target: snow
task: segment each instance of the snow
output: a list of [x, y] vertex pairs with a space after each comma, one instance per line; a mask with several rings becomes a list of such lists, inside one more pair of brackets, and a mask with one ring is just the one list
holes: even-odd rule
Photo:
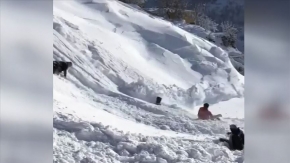
[[[223, 137], [228, 130], [230, 124], [234, 123], [243, 128], [244, 124], [243, 116], [244, 112], [243, 98], [244, 90], [244, 77], [236, 71], [229, 57], [228, 52], [197, 35], [185, 31], [172, 23], [150, 15], [140, 9], [131, 6], [114, 0], [75, 0], [71, 1], [54, 1], [54, 17], [53, 21], [54, 35], [54, 60], [72, 61], [73, 65], [68, 71], [67, 79], [54, 75], [54, 162], [154, 162], [158, 163], [175, 162], [243, 162], [243, 152], [231, 151], [224, 146], [213, 141], [220, 137]], [[210, 110], [215, 114], [222, 114], [224, 118], [220, 121], [204, 121], [195, 119], [198, 108], [205, 102], [210, 103]], [[154, 105], [156, 96], [163, 97], [162, 105]]]

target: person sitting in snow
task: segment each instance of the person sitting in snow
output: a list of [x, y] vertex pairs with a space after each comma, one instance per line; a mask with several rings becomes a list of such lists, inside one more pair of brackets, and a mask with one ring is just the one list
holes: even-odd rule
[[212, 113], [208, 110], [209, 106], [209, 104], [207, 103], [205, 103], [204, 106], [199, 109], [198, 114], [198, 118], [202, 120], [208, 120], [212, 119], [210, 120], [216, 119], [221, 120], [218, 118], [222, 116], [220, 114], [216, 115], [212, 115]]
[[244, 148], [244, 134], [242, 130], [235, 125], [233, 124], [231, 125], [230, 126], [230, 131], [232, 131], [227, 133], [227, 134], [229, 137], [229, 139], [221, 138], [219, 140], [220, 142], [224, 142], [228, 144], [229, 149], [234, 150], [243, 150]]

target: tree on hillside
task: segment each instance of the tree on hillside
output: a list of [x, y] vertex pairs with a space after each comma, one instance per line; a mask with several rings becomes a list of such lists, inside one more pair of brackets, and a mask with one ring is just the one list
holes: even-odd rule
[[227, 21], [226, 22], [222, 22], [221, 24], [221, 28], [223, 33], [222, 40], [224, 46], [230, 46], [235, 47], [235, 43], [237, 39], [237, 37], [238, 29], [235, 27], [234, 26], [231, 22]]
[[216, 32], [218, 29], [218, 24], [214, 21], [208, 16], [204, 13], [206, 13], [206, 5], [204, 4], [196, 4], [191, 11], [191, 15], [192, 19], [194, 22], [194, 24], [198, 25], [209, 31], [214, 32]]
[[200, 17], [199, 17], [197, 21], [197, 25], [198, 25], [209, 31], [214, 32], [216, 32], [218, 29], [218, 24], [212, 20], [212, 19], [205, 15], [204, 15]]
[[158, 4], [159, 8], [166, 12], [166, 16], [170, 19], [179, 19], [183, 17], [184, 12], [188, 6], [189, 5], [189, 1], [185, 0], [158, 0]]
[[124, 3], [133, 4], [137, 5], [141, 7], [144, 7], [146, 0], [118, 0], [124, 2]]
[[194, 6], [192, 10], [192, 15], [191, 13], [192, 18], [195, 22], [196, 25], [198, 25], [198, 22], [205, 16], [205, 12], [206, 6], [203, 4], [198, 4]]
[[197, 25], [198, 25], [204, 28], [205, 30], [210, 31], [210, 32], [206, 38], [208, 38], [206, 39], [212, 42], [215, 42], [215, 40], [212, 34], [212, 32], [216, 32], [218, 29], [218, 24], [210, 18], [208, 16], [204, 15], [204, 16], [199, 18]]

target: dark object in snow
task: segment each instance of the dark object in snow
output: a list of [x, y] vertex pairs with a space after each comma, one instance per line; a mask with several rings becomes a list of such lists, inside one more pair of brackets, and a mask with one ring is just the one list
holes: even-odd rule
[[157, 105], [161, 105], [162, 98], [161, 97], [157, 97], [156, 99], [156, 103], [155, 104]]
[[242, 130], [235, 125], [233, 123], [231, 126], [230, 124], [230, 130], [232, 131], [227, 133], [227, 134], [229, 137], [229, 139], [221, 138], [218, 140], [221, 142], [226, 142], [228, 144], [230, 149], [233, 150], [243, 150], [244, 148], [244, 134]]
[[57, 61], [53, 61], [53, 74], [57, 74], [58, 75], [62, 72], [64, 72], [64, 77], [66, 77], [67, 71], [68, 68], [72, 66], [72, 62]]

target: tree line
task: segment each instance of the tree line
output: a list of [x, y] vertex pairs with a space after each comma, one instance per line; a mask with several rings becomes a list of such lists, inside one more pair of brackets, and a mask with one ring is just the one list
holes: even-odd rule
[[[202, 3], [194, 5], [190, 3], [192, 1], [186, 0], [157, 0], [157, 3], [158, 13], [154, 12], [159, 16], [162, 16], [167, 19], [172, 20], [185, 20], [186, 23], [197, 25], [202, 27], [206, 30], [212, 32], [216, 32], [218, 31], [222, 33], [221, 40], [222, 40], [222, 44], [227, 47], [230, 46], [235, 47], [235, 43], [237, 39], [237, 37], [238, 29], [229, 21], [225, 21], [220, 24], [217, 23], [206, 14], [207, 8], [206, 4], [202, 4]], [[144, 0], [119, 0], [126, 3], [135, 4], [143, 8], [146, 1]], [[209, 41], [214, 41], [211, 37], [210, 33], [208, 37]]]

